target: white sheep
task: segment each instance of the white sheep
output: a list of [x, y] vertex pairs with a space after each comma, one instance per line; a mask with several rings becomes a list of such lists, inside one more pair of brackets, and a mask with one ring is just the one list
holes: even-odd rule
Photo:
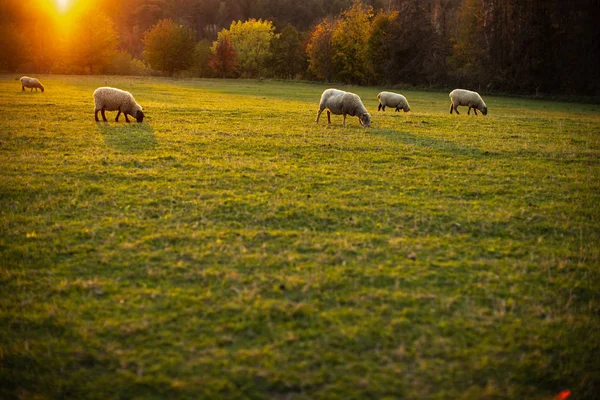
[[25, 91], [25, 88], [31, 88], [30, 92], [31, 90], [32, 92], [35, 87], [37, 93], [37, 89], [41, 89], [41, 92], [44, 92], [44, 87], [40, 82], [38, 79], [25, 76], [24, 76], [20, 78], [20, 80], [22, 87], [22, 91]]
[[100, 87], [94, 91], [93, 95], [95, 104], [95, 119], [98, 123], [98, 112], [100, 111], [103, 119], [106, 123], [105, 111], [118, 111], [115, 121], [117, 122], [121, 113], [125, 115], [126, 122], [130, 122], [128, 118], [128, 114], [135, 118], [139, 123], [143, 122], [144, 114], [140, 105], [135, 100], [131, 93], [119, 89], [108, 87]]
[[379, 100], [379, 104], [378, 111], [385, 111], [385, 107], [387, 106], [395, 108], [395, 112], [399, 112], [401, 108], [405, 112], [411, 111], [406, 98], [403, 95], [391, 92], [385, 92], [381, 92], [376, 96]]
[[335, 89], [327, 89], [322, 94], [320, 101], [320, 107], [317, 115], [316, 122], [318, 123], [321, 113], [327, 108], [327, 113], [328, 123], [331, 124], [330, 116], [332, 112], [335, 115], [343, 115], [343, 125], [346, 126], [346, 115], [357, 116], [361, 125], [368, 128], [370, 125], [371, 117], [362, 102], [359, 96], [353, 93]]
[[463, 89], [456, 89], [449, 93], [449, 96], [451, 100], [451, 105], [450, 112], [452, 115], [453, 109], [459, 115], [458, 106], [468, 106], [468, 115], [470, 115], [471, 108], [473, 108], [476, 116], [477, 114], [477, 110], [481, 111], [483, 115], [487, 115], [487, 107], [480, 95], [476, 92]]

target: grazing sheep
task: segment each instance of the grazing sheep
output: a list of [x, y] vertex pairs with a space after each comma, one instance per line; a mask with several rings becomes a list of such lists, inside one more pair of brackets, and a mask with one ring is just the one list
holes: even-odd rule
[[316, 122], [318, 123], [321, 113], [327, 108], [327, 113], [328, 123], [331, 124], [330, 116], [332, 112], [335, 115], [343, 114], [343, 125], [346, 126], [346, 115], [357, 116], [361, 125], [368, 128], [370, 125], [371, 117], [364, 106], [359, 96], [353, 93], [335, 89], [327, 89], [322, 94], [320, 101], [320, 107], [317, 115]]
[[44, 86], [40, 83], [38, 79], [25, 76], [24, 76], [20, 78], [20, 81], [22, 85], [22, 91], [25, 91], [25, 88], [31, 88], [30, 92], [31, 90], [32, 92], [35, 87], [37, 93], [37, 89], [41, 89], [41, 92], [44, 92]]
[[96, 89], [93, 95], [95, 104], [95, 119], [98, 123], [98, 112], [100, 111], [103, 119], [106, 123], [105, 111], [118, 111], [115, 121], [117, 122], [121, 113], [125, 114], [125, 119], [129, 124], [128, 114], [135, 118], [139, 123], [143, 122], [144, 114], [140, 105], [135, 100], [131, 93], [119, 89], [108, 87], [101, 87]]
[[453, 109], [459, 115], [458, 106], [468, 106], [468, 115], [470, 115], [471, 108], [473, 108], [476, 116], [477, 114], [477, 110], [481, 111], [483, 115], [487, 115], [487, 107], [485, 103], [481, 97], [477, 92], [461, 89], [455, 89], [448, 95], [451, 99], [451, 105], [450, 112], [452, 115]]
[[395, 107], [395, 111], [399, 112], [401, 108], [404, 112], [410, 111], [410, 108], [406, 98], [403, 95], [391, 92], [387, 92], [383, 91], [385, 92], [381, 92], [376, 96], [379, 100], [379, 104], [378, 111], [385, 111], [385, 106]]

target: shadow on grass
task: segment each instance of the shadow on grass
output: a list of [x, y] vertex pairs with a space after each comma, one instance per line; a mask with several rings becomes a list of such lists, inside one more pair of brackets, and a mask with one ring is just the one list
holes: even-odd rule
[[[5, 328], [4, 332], [14, 335], [13, 346], [3, 354], [3, 370], [0, 376], [0, 398], [5, 399], [30, 398], [77, 399], [90, 398], [90, 393], [96, 393], [97, 398], [132, 398], [138, 396], [142, 398], [150, 398], [158, 389], [155, 385], [140, 385], [130, 379], [119, 379], [123, 372], [130, 376], [140, 375], [141, 365], [135, 360], [124, 365], [122, 361], [116, 357], [107, 355], [104, 349], [87, 341], [69, 326], [47, 319], [34, 322], [25, 318], [4, 318], [0, 320]], [[171, 398], [177, 395], [177, 391], [170, 391], [164, 398]]]
[[436, 139], [428, 137], [415, 135], [408, 132], [401, 132], [393, 130], [382, 130], [383, 135], [395, 141], [398, 141], [407, 144], [430, 148], [432, 150], [453, 155], [473, 157], [484, 157], [499, 156], [501, 153], [485, 151], [475, 147], [467, 146], [462, 146], [450, 141]]
[[142, 152], [156, 148], [158, 144], [154, 133], [154, 129], [149, 125], [145, 123], [139, 124], [134, 122], [130, 123], [102, 122], [96, 122], [98, 129], [102, 134], [106, 145], [123, 152], [132, 153]]

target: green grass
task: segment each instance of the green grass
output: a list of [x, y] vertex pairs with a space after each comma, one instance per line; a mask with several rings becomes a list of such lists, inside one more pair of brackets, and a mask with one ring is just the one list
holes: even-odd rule
[[[145, 78], [41, 76], [46, 93], [22, 93], [11, 75], [0, 78], [0, 398], [39, 399], [262, 399], [550, 399], [562, 390], [572, 390], [571, 399], [595, 399], [600, 390], [600, 106], [485, 96], [489, 116], [450, 115], [448, 94], [405, 91], [412, 113], [377, 112], [377, 88], [347, 87], [361, 96], [372, 117], [372, 128], [364, 130], [353, 116], [343, 128], [340, 115], [314, 123], [323, 85], [267, 81], [175, 80]], [[115, 112], [107, 113], [110, 123], [94, 123], [92, 92], [107, 84], [132, 91], [148, 117], [144, 124], [114, 123]]]

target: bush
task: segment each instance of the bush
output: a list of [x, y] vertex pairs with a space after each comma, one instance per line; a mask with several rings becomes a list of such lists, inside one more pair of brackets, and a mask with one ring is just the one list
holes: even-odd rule
[[115, 75], [131, 75], [144, 76], [151, 75], [152, 71], [143, 61], [134, 58], [127, 52], [123, 51], [119, 51], [114, 56], [110, 64], [106, 69], [105, 73]]

